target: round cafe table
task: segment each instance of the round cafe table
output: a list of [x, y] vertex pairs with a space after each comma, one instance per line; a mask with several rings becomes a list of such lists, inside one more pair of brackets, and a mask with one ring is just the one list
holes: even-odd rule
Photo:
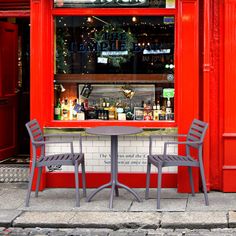
[[123, 184], [118, 181], [118, 136], [125, 135], [135, 134], [143, 132], [144, 131], [140, 128], [128, 126], [98, 126], [100, 127], [90, 128], [86, 129], [86, 133], [96, 135], [100, 135], [111, 136], [111, 178], [109, 182], [101, 186], [94, 191], [88, 196], [87, 200], [88, 202], [99, 192], [103, 189], [108, 187], [111, 186], [110, 199], [109, 204], [109, 208], [113, 208], [113, 203], [114, 191], [117, 197], [118, 195], [119, 197], [118, 187], [121, 187], [125, 189], [135, 196], [138, 202], [141, 202], [141, 200], [137, 193], [133, 190], [127, 186]]

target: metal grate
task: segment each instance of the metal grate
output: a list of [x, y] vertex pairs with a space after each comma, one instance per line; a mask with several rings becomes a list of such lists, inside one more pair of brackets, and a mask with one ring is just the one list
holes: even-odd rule
[[29, 170], [29, 165], [9, 165], [3, 164], [5, 165], [0, 165], [0, 183], [4, 183], [21, 182], [28, 182]]

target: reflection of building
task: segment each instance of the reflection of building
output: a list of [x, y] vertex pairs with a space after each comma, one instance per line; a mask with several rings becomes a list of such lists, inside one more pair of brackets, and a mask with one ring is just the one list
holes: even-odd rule
[[[1, 0], [0, 5], [1, 21], [12, 21], [12, 17], [17, 19], [15, 24], [19, 25], [19, 19], [31, 19], [30, 33], [31, 37], [31, 72], [30, 76], [31, 88], [30, 92], [31, 106], [30, 110], [32, 119], [35, 116], [43, 127], [76, 128], [81, 128], [99, 125], [131, 125], [155, 129], [161, 128], [166, 131], [177, 128], [180, 133], [185, 133], [192, 119], [196, 117], [203, 119], [209, 123], [208, 135], [204, 148], [204, 158], [208, 188], [226, 191], [236, 191], [236, 185], [232, 180], [236, 176], [235, 145], [235, 128], [234, 95], [236, 85], [234, 81], [235, 74], [234, 57], [236, 48], [234, 40], [235, 30], [235, 5], [234, 1], [225, 0], [220, 2], [215, 0], [182, 0], [150, 1], [151, 7], [145, 6], [133, 7], [134, 1], [122, 8], [122, 4], [118, 7], [109, 5], [101, 9], [97, 0], [96, 5], [74, 5], [75, 1], [55, 1], [55, 7], [52, 0], [31, 0], [31, 7], [27, 0], [9, 2]], [[133, 85], [137, 84], [155, 86], [155, 96], [160, 98], [160, 109], [165, 108], [168, 98], [163, 98], [163, 88], [175, 88], [175, 98], [170, 101], [175, 116], [175, 121], [160, 120], [156, 121], [134, 120], [115, 120], [109, 121], [95, 120], [72, 121], [68, 120], [58, 121], [53, 120], [54, 104], [54, 80], [66, 89], [64, 93], [59, 96], [73, 100], [79, 96], [78, 89], [79, 84], [103, 85], [108, 84]], [[136, 39], [140, 40], [135, 46], [143, 49], [128, 57], [118, 54], [116, 50], [107, 50], [110, 55], [92, 51], [81, 52], [80, 45], [86, 45], [92, 38], [90, 34], [93, 29], [101, 30], [106, 23], [117, 20], [127, 33], [129, 28]], [[186, 191], [186, 172], [181, 169], [178, 177], [175, 170], [167, 170], [164, 183], [167, 186], [178, 186], [180, 191]], [[106, 167], [99, 166], [99, 156], [94, 157], [90, 150], [95, 149], [99, 151], [95, 139], [95, 146], [90, 145], [90, 140], [86, 136], [85, 141], [90, 148], [88, 152], [88, 171], [96, 181], [97, 176], [94, 170], [106, 172]], [[129, 166], [122, 167], [126, 175], [132, 180], [134, 172], [142, 172], [139, 183], [143, 181], [145, 177], [144, 165], [133, 169]], [[145, 144], [147, 140], [143, 137], [134, 137], [137, 144], [132, 152], [141, 152], [144, 156], [147, 151]], [[53, 186], [61, 185], [64, 174], [47, 173], [45, 176]], [[112, 43], [112, 48], [126, 53], [125, 49], [116, 40]], [[161, 48], [148, 48], [149, 39], [153, 39], [153, 45], [162, 45]], [[127, 143], [131, 146], [131, 141], [124, 138], [122, 147], [125, 151]], [[101, 142], [108, 149], [108, 145], [105, 140], [96, 140]], [[137, 22], [131, 22], [134, 14]], [[91, 164], [93, 160], [97, 163], [95, 167]], [[127, 5], [131, 1], [124, 1]], [[89, 16], [93, 21], [88, 21]], [[98, 17], [100, 21], [92, 17]], [[175, 146], [173, 152], [177, 151]], [[114, 1], [116, 4], [121, 1]], [[170, 38], [170, 28], [172, 33]], [[55, 174], [58, 178], [54, 179]], [[149, 34], [148, 38], [145, 33]]]

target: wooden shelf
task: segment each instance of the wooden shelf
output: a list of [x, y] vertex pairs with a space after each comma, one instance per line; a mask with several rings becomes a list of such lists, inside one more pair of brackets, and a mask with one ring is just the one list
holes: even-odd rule
[[171, 81], [171, 82], [167, 80], [167, 74], [56, 74], [54, 78], [56, 79], [54, 80], [60, 81], [66, 83], [107, 83], [111, 82], [116, 83], [168, 83], [173, 83], [173, 81]]

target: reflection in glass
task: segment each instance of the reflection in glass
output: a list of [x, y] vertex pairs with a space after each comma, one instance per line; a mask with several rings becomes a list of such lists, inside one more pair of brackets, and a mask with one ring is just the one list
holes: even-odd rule
[[115, 73], [130, 74], [171, 74], [174, 70], [174, 17], [137, 17], [137, 21], [133, 22], [131, 17], [98, 17], [92, 16], [90, 22], [87, 17], [56, 17], [56, 63], [57, 73], [94, 74], [111, 74]]
[[175, 20], [174, 16], [113, 16], [59, 16], [55, 18], [56, 29], [55, 52], [55, 80], [65, 88], [65, 92], [60, 91], [55, 94], [55, 108], [61, 107], [61, 114], [54, 117], [61, 117], [62, 120], [83, 120], [88, 119], [111, 120], [141, 120], [170, 121], [174, 121], [174, 89], [175, 73], [174, 50], [175, 46], [174, 42]]

